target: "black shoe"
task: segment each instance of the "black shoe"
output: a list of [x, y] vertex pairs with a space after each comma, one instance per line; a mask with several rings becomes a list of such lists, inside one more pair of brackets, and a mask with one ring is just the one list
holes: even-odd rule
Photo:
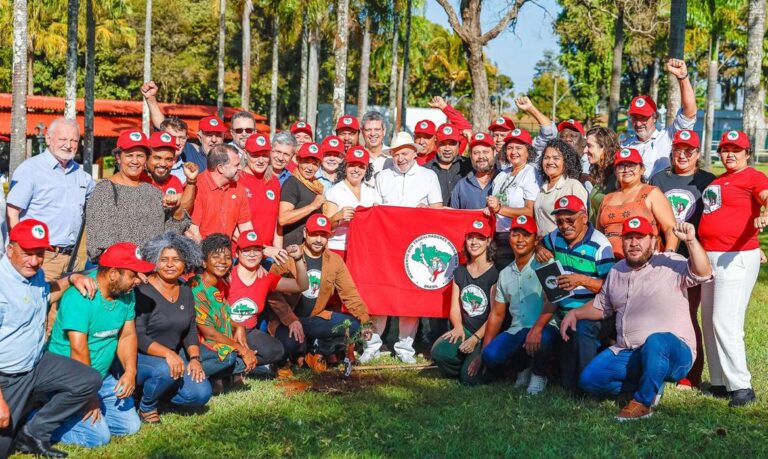
[[725, 386], [719, 385], [711, 385], [708, 392], [711, 396], [718, 398], [729, 398], [729, 394]]
[[18, 433], [15, 439], [15, 447], [18, 452], [44, 457], [57, 458], [64, 458], [68, 456], [66, 452], [58, 450], [52, 447], [49, 441], [36, 438], [30, 435], [27, 430], [27, 426], [24, 426]]
[[756, 401], [756, 396], [752, 388], [747, 389], [741, 389], [729, 392], [730, 398], [729, 407], [738, 407], [746, 405], [752, 403]]

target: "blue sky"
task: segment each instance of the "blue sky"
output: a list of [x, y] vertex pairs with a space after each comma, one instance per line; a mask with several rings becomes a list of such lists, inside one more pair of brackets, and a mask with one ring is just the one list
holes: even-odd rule
[[[540, 7], [532, 3], [525, 4], [521, 9], [514, 32], [507, 30], [503, 32], [486, 46], [486, 56], [500, 68], [502, 72], [514, 80], [514, 93], [522, 93], [531, 87], [534, 65], [542, 57], [545, 50], [558, 51], [559, 47], [551, 25], [561, 9], [555, 0], [538, 0]], [[506, 4], [507, 0], [485, 0], [481, 18], [484, 32], [497, 23]], [[446, 13], [436, 0], [426, 0], [425, 14], [428, 19], [451, 30]], [[457, 11], [459, 2], [451, 1]]]

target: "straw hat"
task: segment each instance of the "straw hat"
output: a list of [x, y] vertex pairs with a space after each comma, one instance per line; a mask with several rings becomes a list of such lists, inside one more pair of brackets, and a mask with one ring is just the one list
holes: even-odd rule
[[414, 149], [418, 154], [423, 148], [419, 145], [414, 143], [413, 137], [407, 132], [401, 131], [396, 134], [390, 147], [386, 149], [390, 154], [403, 148], [409, 148]]

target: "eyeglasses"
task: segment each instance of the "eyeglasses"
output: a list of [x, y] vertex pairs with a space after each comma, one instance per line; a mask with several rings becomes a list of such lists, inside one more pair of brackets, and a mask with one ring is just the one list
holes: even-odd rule
[[240, 250], [241, 254], [252, 256], [262, 252], [264, 247], [260, 246], [251, 246]]
[[676, 148], [672, 150], [673, 155], [682, 156], [686, 156], [684, 157], [689, 158], [692, 156], [696, 153], [696, 150], [692, 149], [688, 149]]
[[251, 128], [236, 128], [232, 130], [237, 134], [240, 134], [245, 133], [250, 134], [254, 133], [255, 129]]
[[616, 170], [621, 172], [622, 171], [632, 171], [639, 167], [639, 164], [635, 163], [621, 163], [615, 167]]
[[569, 226], [574, 226], [575, 222], [581, 217], [579, 215], [575, 215], [571, 217], [565, 217], [557, 218], [555, 219], [556, 225], [556, 226], [560, 227]]

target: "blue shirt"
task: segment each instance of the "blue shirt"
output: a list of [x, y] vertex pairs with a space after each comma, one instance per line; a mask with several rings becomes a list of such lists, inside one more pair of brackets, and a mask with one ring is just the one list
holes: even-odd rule
[[85, 205], [95, 186], [93, 179], [75, 161], [71, 161], [63, 169], [57, 159], [46, 149], [43, 153], [22, 162], [13, 174], [7, 199], [7, 203], [21, 210], [20, 220], [33, 218], [45, 222], [49, 229], [51, 245], [61, 247], [74, 246], [83, 220]]
[[31, 371], [42, 356], [45, 342], [45, 326], [50, 289], [41, 268], [32, 278], [24, 278], [13, 266], [6, 255], [0, 261], [0, 373], [15, 374]]
[[[575, 273], [594, 278], [605, 280], [615, 261], [611, 244], [602, 233], [594, 229], [591, 223], [588, 223], [588, 228], [583, 238], [571, 248], [557, 229], [548, 234], [542, 241], [545, 247], [554, 254], [554, 259], [560, 261], [565, 273]], [[579, 307], [591, 300], [596, 294], [584, 287], [580, 286], [573, 290], [573, 295], [562, 300], [557, 303], [560, 308], [565, 310]]]
[[[501, 271], [498, 277], [495, 301], [507, 304], [511, 320], [510, 326], [506, 333], [515, 334], [523, 329], [532, 327], [538, 319], [543, 308], [545, 297], [534, 269], [544, 266], [532, 256], [522, 270], [518, 269], [517, 263], [513, 262]], [[553, 318], [552, 325], [557, 325]]]
[[[176, 177], [180, 180], [182, 184], [186, 184], [186, 175], [184, 174], [183, 167], [184, 163], [180, 157], [172, 166], [170, 174]], [[198, 171], [201, 172], [205, 169]]]
[[277, 175], [278, 180], [281, 186], [282, 186], [287, 179], [293, 175], [287, 168], [286, 168], [281, 171], [281, 173]]
[[183, 162], [192, 162], [196, 164], [201, 172], [207, 169], [207, 157], [198, 146], [192, 144], [187, 142], [181, 154], [181, 158]]
[[318, 180], [323, 186], [323, 193], [325, 194], [333, 185], [334, 184], [332, 180], [326, 176], [322, 169], [320, 168], [317, 172], [315, 176]]
[[461, 179], [455, 186], [451, 194], [450, 201], [450, 207], [457, 209], [481, 209], [486, 207], [486, 198], [491, 195], [493, 188], [493, 176], [484, 187], [481, 187], [473, 171]]

